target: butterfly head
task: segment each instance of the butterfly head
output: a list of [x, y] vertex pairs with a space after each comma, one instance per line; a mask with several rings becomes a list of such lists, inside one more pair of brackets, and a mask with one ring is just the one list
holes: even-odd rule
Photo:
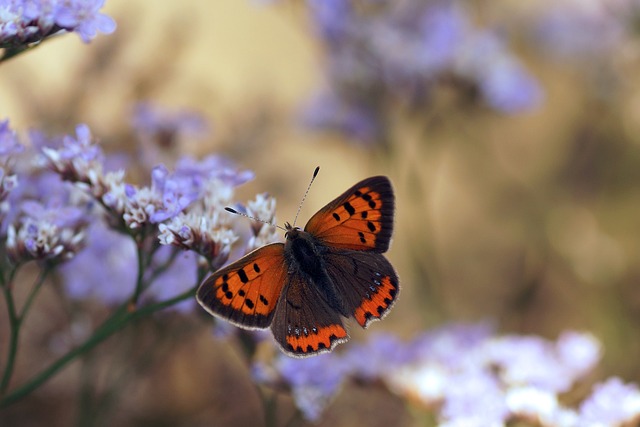
[[285, 234], [285, 238], [289, 240], [297, 238], [300, 232], [302, 231], [300, 227], [292, 226], [290, 223], [286, 222], [285, 225], [285, 230], [286, 230]]

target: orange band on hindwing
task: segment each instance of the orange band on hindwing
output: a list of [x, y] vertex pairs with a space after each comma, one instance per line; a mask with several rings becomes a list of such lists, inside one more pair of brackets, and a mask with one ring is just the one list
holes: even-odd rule
[[287, 346], [287, 350], [298, 355], [305, 355], [311, 353], [315, 353], [324, 350], [329, 350], [335, 345], [346, 340], [348, 337], [346, 330], [342, 325], [330, 325], [323, 327], [304, 328], [288, 331], [286, 338]]
[[397, 283], [393, 283], [391, 276], [386, 276], [381, 278], [376, 288], [371, 287], [372, 290], [367, 294], [360, 306], [356, 308], [354, 316], [357, 321], [365, 329], [372, 320], [381, 319], [386, 313], [394, 302], [398, 287]]

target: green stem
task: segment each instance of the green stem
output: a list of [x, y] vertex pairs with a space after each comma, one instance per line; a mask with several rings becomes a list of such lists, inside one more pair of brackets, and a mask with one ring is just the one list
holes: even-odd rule
[[139, 298], [141, 294], [144, 289], [144, 285], [143, 280], [145, 268], [144, 267], [144, 258], [143, 241], [145, 240], [140, 240], [136, 245], [137, 249], [138, 273], [137, 271], [136, 286], [135, 291], [131, 301], [134, 307], [136, 306]]
[[39, 276], [30, 293], [28, 296], [26, 301], [19, 316], [21, 321], [24, 319], [32, 304], [35, 299], [35, 297], [41, 288], [43, 283], [49, 272], [49, 268], [45, 267], [40, 271]]
[[10, 330], [10, 339], [8, 348], [8, 352], [6, 364], [0, 384], [0, 395], [4, 394], [9, 384], [13, 374], [19, 341], [19, 337], [21, 326], [31, 306], [47, 275], [49, 269], [45, 267], [41, 270], [40, 274], [29, 295], [20, 313], [17, 312], [14, 299], [11, 290], [17, 267], [11, 274], [8, 283], [3, 286], [3, 289], [8, 310]]
[[10, 338], [6, 363], [0, 384], [0, 394], [4, 394], [9, 384], [13, 371], [18, 344], [20, 325], [21, 321], [16, 311], [15, 304], [9, 285], [2, 286], [6, 302], [9, 319], [10, 333]]
[[0, 407], [6, 407], [16, 402], [24, 397], [43, 384], [75, 358], [89, 351], [118, 331], [133, 321], [146, 317], [158, 311], [194, 296], [195, 287], [185, 292], [167, 300], [145, 306], [135, 311], [128, 311], [129, 303], [125, 304], [118, 308], [84, 343], [70, 351], [34, 377], [28, 382], [15, 390], [0, 400]]

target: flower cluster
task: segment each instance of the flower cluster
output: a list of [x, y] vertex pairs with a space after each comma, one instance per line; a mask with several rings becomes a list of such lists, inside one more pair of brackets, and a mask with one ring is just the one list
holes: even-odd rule
[[115, 21], [110, 17], [100, 12], [105, 0], [0, 0], [0, 48], [21, 48], [40, 41], [61, 31], [76, 32], [85, 43], [94, 39], [98, 31], [107, 34], [112, 33], [116, 27]]
[[586, 2], [571, 0], [562, 0], [545, 6], [540, 12], [535, 14], [532, 31], [536, 44], [559, 58], [572, 60], [589, 59], [595, 56], [615, 54], [620, 46], [624, 45], [625, 41], [637, 37], [636, 20], [640, 9], [636, 0], [621, 0], [613, 2], [605, 0], [597, 0]]
[[307, 4], [321, 42], [325, 45], [327, 66], [325, 72], [328, 85], [310, 103], [303, 114], [304, 121], [312, 127], [338, 130], [364, 141], [370, 141], [380, 137], [389, 105], [403, 105], [423, 107], [434, 99], [436, 90], [443, 86], [456, 88], [461, 94], [475, 94], [490, 107], [501, 113], [515, 113], [535, 107], [542, 100], [542, 90], [518, 59], [509, 51], [505, 43], [495, 32], [475, 27], [462, 4], [453, 0], [378, 2], [374, 5], [357, 5], [351, 0], [308, 0]]
[[[143, 299], [163, 300], [187, 290], [198, 281], [197, 274], [201, 255], [206, 261], [206, 267], [216, 269], [227, 261], [233, 243], [238, 240], [232, 221], [233, 215], [223, 211], [224, 206], [231, 204], [235, 187], [253, 178], [253, 172], [240, 170], [227, 159], [212, 155], [200, 160], [184, 156], [176, 162], [173, 172], [161, 164], [150, 169], [150, 185], [138, 185], [126, 182], [124, 169], [109, 171], [107, 158], [86, 125], [78, 125], [74, 134], [59, 138], [46, 138], [37, 133], [32, 133], [32, 142], [41, 154], [40, 167], [53, 172], [58, 180], [90, 200], [99, 202], [91, 205], [104, 207], [99, 213], [94, 209], [91, 225], [85, 232], [68, 233], [73, 237], [87, 242], [87, 247], [76, 258], [61, 268], [68, 294], [75, 299], [96, 298], [109, 304], [120, 303], [135, 290], [140, 261], [137, 246], [149, 251], [147, 265], [142, 278]], [[46, 248], [54, 244], [42, 239], [36, 240], [32, 234], [43, 231], [42, 218], [53, 218], [52, 212], [56, 212], [69, 223], [78, 218], [75, 212], [68, 212], [62, 203], [47, 215], [38, 214], [42, 209], [28, 209], [23, 216], [22, 234], [11, 229], [11, 237], [16, 236], [16, 257], [25, 257], [25, 251], [32, 252], [40, 248], [32, 243], [36, 241]], [[87, 211], [82, 215], [84, 228], [87, 224]], [[194, 301], [184, 302], [183, 307], [191, 307]], [[62, 239], [66, 234], [57, 233]]]
[[494, 335], [492, 329], [484, 325], [452, 325], [426, 333], [406, 343], [391, 335], [373, 335], [367, 343], [351, 346], [343, 354], [331, 353], [307, 359], [278, 358], [272, 365], [256, 364], [253, 371], [256, 381], [276, 387], [286, 387], [292, 391], [297, 406], [308, 419], [316, 420], [347, 379], [356, 379], [360, 382], [382, 381], [393, 392], [436, 410], [439, 426], [498, 426], [520, 422], [536, 425], [569, 427], [605, 425], [620, 425], [640, 421], [640, 392], [636, 385], [623, 383], [620, 379], [612, 378], [594, 387], [593, 392], [576, 408], [564, 407], [558, 396], [569, 391], [578, 381], [583, 380], [599, 361], [601, 349], [597, 340], [589, 334], [566, 332], [554, 342], [536, 336]]
[[12, 173], [8, 163], [10, 157], [23, 151], [24, 147], [19, 142], [16, 133], [9, 128], [9, 120], [0, 121], [0, 224], [9, 211], [9, 204], [7, 200], [9, 194], [17, 185], [18, 181], [16, 175]]

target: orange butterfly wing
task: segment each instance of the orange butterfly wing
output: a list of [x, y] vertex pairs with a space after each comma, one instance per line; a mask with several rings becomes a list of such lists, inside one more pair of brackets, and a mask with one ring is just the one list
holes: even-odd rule
[[204, 280], [197, 292], [197, 300], [209, 313], [225, 319], [238, 326], [248, 329], [263, 329], [270, 326], [284, 285], [287, 280], [287, 269], [284, 256], [284, 245], [280, 243], [273, 243], [257, 249], [235, 262], [217, 271]]
[[376, 176], [364, 180], [356, 184], [316, 213], [308, 222], [304, 229], [325, 244], [329, 246], [344, 249], [371, 251], [380, 253], [386, 252], [389, 246], [393, 229], [393, 219], [395, 207], [395, 198], [389, 179], [383, 176]]

